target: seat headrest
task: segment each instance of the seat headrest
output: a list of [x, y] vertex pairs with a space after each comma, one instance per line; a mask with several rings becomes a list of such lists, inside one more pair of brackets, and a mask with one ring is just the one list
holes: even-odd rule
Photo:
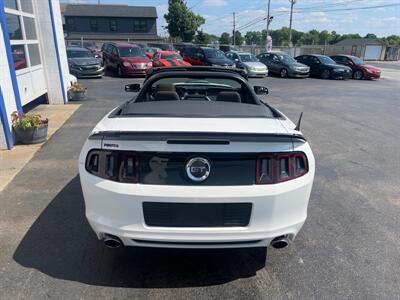
[[239, 103], [241, 102], [241, 98], [239, 93], [234, 91], [221, 91], [218, 95], [216, 99], [216, 101], [234, 102], [238, 102]]
[[155, 101], [169, 101], [180, 100], [180, 98], [178, 94], [174, 91], [160, 91], [155, 94]]
[[160, 91], [176, 91], [175, 86], [171, 84], [159, 84], [156, 86], [156, 90], [157, 92]]

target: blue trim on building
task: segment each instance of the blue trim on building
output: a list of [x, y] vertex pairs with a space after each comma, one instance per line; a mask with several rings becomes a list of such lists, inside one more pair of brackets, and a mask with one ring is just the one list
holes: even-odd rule
[[5, 136], [7, 147], [8, 149], [12, 149], [12, 148], [14, 145], [11, 129], [9, 125], [5, 104], [1, 88], [0, 86], [0, 116], [2, 125]]
[[[62, 90], [64, 103], [66, 103], [68, 102], [66, 96], [66, 90], [64, 84], [64, 80], [63, 80], [61, 64], [59, 49], [56, 33], [56, 29], [55, 25], [54, 16], [52, 5], [52, 1], [50, 0], [48, 0], [50, 13], [52, 29], [54, 42], [55, 46], [57, 62], [58, 65], [59, 77]], [[0, 1], [4, 1], [2, 0], [0, 0]]]
[[12, 54], [11, 47], [6, 20], [6, 17], [4, 9], [4, 1], [0, 0], [0, 21], [3, 32], [3, 35], [6, 52], [11, 79], [15, 97], [16, 106], [18, 111], [22, 112], [22, 108], [21, 99], [19, 91], [18, 84], [14, 67], [14, 62]]

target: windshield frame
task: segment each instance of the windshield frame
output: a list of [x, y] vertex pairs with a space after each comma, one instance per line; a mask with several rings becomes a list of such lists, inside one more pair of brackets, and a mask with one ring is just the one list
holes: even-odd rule
[[277, 54], [278, 58], [282, 61], [281, 62], [289, 64], [294, 64], [298, 63], [291, 55], [287, 54]]
[[[85, 58], [95, 58], [94, 54], [89, 50], [85, 49], [74, 50], [72, 49], [67, 49], [67, 57], [68, 59]], [[82, 53], [89, 54], [86, 56], [70, 56], [71, 53]]]
[[363, 65], [365, 64], [365, 60], [364, 62], [361, 58], [355, 56], [351, 56], [350, 59], [355, 65]]
[[316, 56], [317, 58], [321, 63], [322, 64], [337, 64], [334, 60], [327, 56], [322, 56], [322, 55], [320, 56]]
[[[147, 57], [146, 53], [145, 52], [142, 48], [138, 47], [133, 47], [126, 46], [122, 47], [118, 47], [118, 53], [120, 57]], [[121, 49], [135, 49], [135, 51], [140, 52], [136, 55], [124, 55], [121, 53]], [[123, 53], [126, 54], [128, 53]]]
[[[225, 53], [222, 51], [217, 49], [209, 48], [206, 48], [202, 49], [204, 54], [206, 58], [210, 59], [226, 59]], [[215, 56], [210, 56], [206, 54], [217, 53], [219, 54]]]
[[[239, 53], [237, 54], [239, 57], [240, 61], [244, 63], [249, 62], [259, 62], [259, 60], [254, 54], [248, 53]], [[250, 58], [252, 60], [244, 60], [243, 57], [247, 57], [246, 56]]]

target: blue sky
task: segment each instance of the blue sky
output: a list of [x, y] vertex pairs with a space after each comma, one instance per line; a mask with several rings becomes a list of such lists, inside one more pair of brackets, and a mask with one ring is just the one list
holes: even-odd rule
[[[307, 31], [313, 29], [335, 31], [339, 33], [358, 33], [363, 36], [369, 33], [374, 33], [380, 36], [387, 36], [393, 34], [400, 35], [400, 5], [353, 10], [354, 8], [400, 4], [400, 0], [298, 0], [294, 7], [293, 28], [302, 31]], [[266, 28], [266, 22], [261, 19], [266, 16], [267, 8], [267, 0], [187, 0], [188, 7], [193, 7], [192, 10], [206, 18], [206, 22], [201, 28], [206, 32], [220, 35], [223, 31], [232, 32], [232, 12], [236, 13], [237, 28], [243, 33], [247, 31], [260, 30]], [[166, 34], [162, 27], [165, 23], [163, 16], [168, 9], [167, 0], [101, 0], [101, 4], [121, 4], [147, 6], [156, 6], [159, 15], [158, 24], [158, 32], [161, 36]], [[290, 5], [289, 0], [271, 0], [271, 14], [275, 17], [270, 26], [271, 29], [278, 29], [284, 26], [289, 26], [289, 15]], [[61, 0], [62, 2], [77, 3], [97, 3], [97, 0]]]

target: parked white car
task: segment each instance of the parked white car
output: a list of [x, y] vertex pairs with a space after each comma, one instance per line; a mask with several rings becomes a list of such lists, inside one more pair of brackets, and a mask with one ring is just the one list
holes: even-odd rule
[[307, 208], [314, 178], [315, 163], [313, 154], [308, 143], [299, 130], [285, 115], [261, 101], [256, 94], [265, 94], [269, 91], [264, 87], [251, 87], [239, 71], [210, 67], [179, 68], [155, 69], [147, 78], [142, 88], [137, 84], [125, 86], [127, 91], [140, 91], [135, 98], [110, 112], [95, 127], [84, 145], [79, 158], [79, 171], [86, 207], [86, 216], [97, 237], [109, 247], [128, 246], [140, 246], [186, 248], [220, 248], [272, 246], [276, 248], [286, 247], [295, 237], [307, 218]]

